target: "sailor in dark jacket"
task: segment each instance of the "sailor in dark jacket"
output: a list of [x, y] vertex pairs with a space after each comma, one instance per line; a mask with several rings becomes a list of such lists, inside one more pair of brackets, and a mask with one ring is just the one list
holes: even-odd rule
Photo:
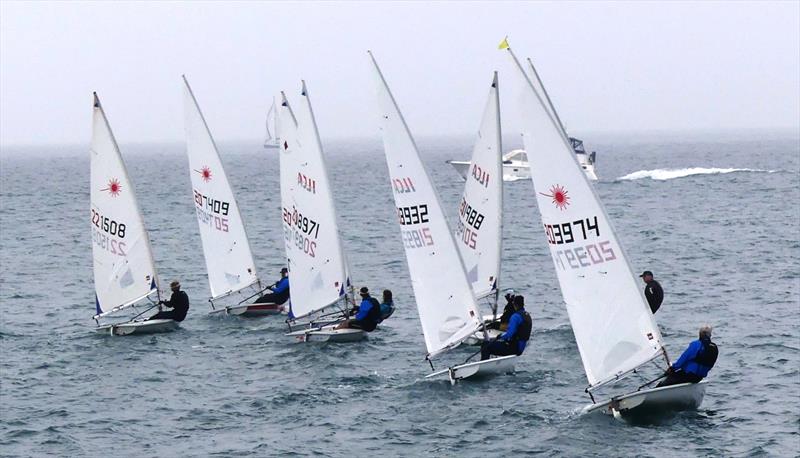
[[288, 269], [285, 267], [280, 270], [281, 277], [274, 285], [268, 288], [273, 292], [264, 295], [257, 299], [254, 303], [260, 304], [269, 303], [281, 305], [285, 303], [290, 297], [290, 288], [288, 274]]
[[381, 312], [380, 305], [377, 300], [370, 295], [367, 287], [361, 287], [360, 294], [362, 300], [353, 319], [346, 320], [336, 327], [336, 329], [349, 328], [355, 328], [370, 332], [374, 331], [381, 320]]
[[189, 306], [189, 299], [187, 294], [180, 289], [180, 283], [176, 280], [170, 283], [172, 294], [169, 301], [159, 301], [159, 305], [162, 305], [168, 308], [172, 308], [172, 310], [166, 311], [162, 310], [150, 318], [150, 320], [159, 319], [171, 319], [179, 322], [184, 320], [188, 312]]
[[660, 307], [662, 303], [664, 295], [662, 287], [657, 281], [653, 279], [653, 273], [647, 269], [639, 276], [642, 278], [646, 285], [644, 290], [646, 298], [650, 306], [652, 312], [654, 315]]
[[657, 385], [660, 387], [684, 383], [697, 383], [707, 376], [708, 373], [714, 365], [718, 356], [718, 350], [716, 344], [711, 341], [711, 334], [712, 330], [710, 326], [705, 325], [699, 329], [699, 339], [690, 343], [689, 347], [685, 350], [679, 359], [671, 365], [667, 372], [667, 378]]
[[514, 296], [514, 304], [515, 312], [510, 318], [508, 327], [506, 332], [500, 335], [495, 341], [489, 342], [484, 342], [481, 349], [481, 360], [486, 360], [492, 355], [502, 356], [513, 355], [521, 355], [526, 347], [528, 341], [532, 330], [532, 321], [530, 315], [524, 310], [524, 297], [520, 295]]

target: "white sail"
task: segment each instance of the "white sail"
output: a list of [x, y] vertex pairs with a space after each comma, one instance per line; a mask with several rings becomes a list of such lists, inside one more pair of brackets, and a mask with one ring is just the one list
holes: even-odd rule
[[433, 356], [457, 345], [477, 330], [481, 324], [477, 305], [470, 285], [467, 280], [453, 234], [448, 225], [436, 192], [421, 161], [416, 145], [376, 62], [370, 53], [375, 73], [380, 121], [386, 158], [407, 261], [429, 357]]
[[515, 56], [511, 53], [522, 87], [523, 139], [526, 147], [539, 210], [562, 293], [589, 383], [593, 386], [609, 381], [659, 356], [663, 351], [661, 335], [602, 205], [578, 163], [573, 150], [563, 131], [547, 108], [547, 103], [534, 88]]
[[468, 279], [477, 298], [485, 297], [496, 291], [499, 279], [502, 244], [502, 199], [503, 195], [502, 182], [503, 173], [498, 80], [495, 72], [488, 99], [484, 110], [480, 128], [467, 175], [464, 192], [459, 204], [459, 221], [455, 233]]
[[285, 245], [291, 285], [290, 318], [299, 319], [338, 302], [345, 294], [348, 282], [346, 265], [337, 225], [333, 196], [315, 120], [304, 82], [301, 96], [305, 99], [296, 116], [285, 96], [281, 94], [282, 101], [278, 109], [278, 117], [281, 126], [280, 167], [281, 196]]
[[[274, 148], [279, 146], [279, 128], [276, 102], [274, 96], [273, 98], [272, 104], [269, 109], [266, 118], [266, 138], [264, 144], [264, 148]], [[271, 132], [270, 125], [274, 128]]]
[[255, 266], [241, 214], [226, 175], [215, 144], [208, 127], [186, 78], [184, 76], [184, 103], [186, 140], [193, 199], [200, 232], [212, 299], [231, 293], [258, 282]]
[[158, 290], [158, 280], [148, 236], [129, 176], [99, 99], [95, 93], [94, 100], [92, 137], [90, 156], [90, 193], [91, 231], [93, 243], [93, 266], [96, 297], [96, 317], [122, 309]]

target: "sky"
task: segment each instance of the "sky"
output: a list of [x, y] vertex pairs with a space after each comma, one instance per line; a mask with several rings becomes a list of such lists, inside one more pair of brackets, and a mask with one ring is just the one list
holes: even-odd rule
[[800, 131], [800, 2], [190, 2], [0, 2], [0, 145], [89, 144], [93, 91], [97, 91], [119, 142], [183, 142], [182, 73], [186, 75], [217, 141], [262, 141], [265, 117], [273, 96], [283, 89], [291, 101], [298, 99], [301, 79], [306, 79], [322, 139], [379, 138], [374, 82], [366, 50], [372, 50], [415, 136], [462, 136], [476, 133], [493, 71], [498, 70], [505, 133], [515, 130], [514, 99], [503, 78], [513, 70], [507, 55], [496, 47], [505, 35], [518, 57], [531, 57], [570, 133], [778, 129]]

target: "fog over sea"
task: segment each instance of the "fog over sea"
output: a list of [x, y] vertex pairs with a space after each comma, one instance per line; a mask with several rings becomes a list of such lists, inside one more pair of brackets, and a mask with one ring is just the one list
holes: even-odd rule
[[[676, 359], [704, 323], [711, 324], [721, 353], [699, 410], [669, 415], [656, 422], [630, 424], [610, 417], [581, 417], [577, 412], [590, 400], [583, 391], [587, 383], [561, 296], [529, 179], [506, 184], [501, 288], [514, 288], [525, 296], [534, 326], [531, 340], [513, 375], [451, 386], [447, 381], [422, 380], [429, 371], [378, 132], [368, 141], [327, 141], [322, 129], [340, 224], [355, 285], [394, 291], [398, 312], [366, 341], [352, 344], [297, 344], [285, 336], [283, 318], [207, 317], [209, 294], [183, 144], [121, 145], [151, 239], [162, 285], [179, 278], [192, 303], [189, 315], [176, 333], [118, 338], [95, 334], [89, 202], [89, 145], [4, 148], [0, 157], [0, 456], [514, 456], [530, 452], [559, 456], [798, 456], [800, 449], [800, 142], [796, 133], [761, 132], [584, 137], [587, 150], [597, 150], [598, 191], [635, 271], [652, 270], [665, 289], [665, 301], [656, 316], [671, 358]], [[277, 278], [283, 259], [277, 153], [253, 143], [220, 143], [221, 155], [245, 220], [261, 278], [269, 284]], [[421, 154], [453, 222], [464, 182], [444, 160], [469, 158], [473, 138], [418, 139]], [[453, 358], [466, 358], [475, 348], [463, 346], [453, 351]]]

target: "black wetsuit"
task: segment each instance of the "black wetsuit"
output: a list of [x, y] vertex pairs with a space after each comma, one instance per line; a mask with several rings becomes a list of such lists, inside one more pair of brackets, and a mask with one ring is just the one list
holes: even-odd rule
[[164, 302], [165, 306], [173, 310], [161, 311], [150, 318], [151, 320], [158, 319], [171, 319], [179, 322], [184, 320], [188, 312], [189, 306], [189, 299], [187, 294], [183, 291], [172, 292], [170, 300]]
[[650, 307], [653, 314], [659, 309], [662, 303], [664, 295], [663, 290], [660, 284], [656, 280], [652, 280], [646, 283], [645, 291], [645, 295]]

